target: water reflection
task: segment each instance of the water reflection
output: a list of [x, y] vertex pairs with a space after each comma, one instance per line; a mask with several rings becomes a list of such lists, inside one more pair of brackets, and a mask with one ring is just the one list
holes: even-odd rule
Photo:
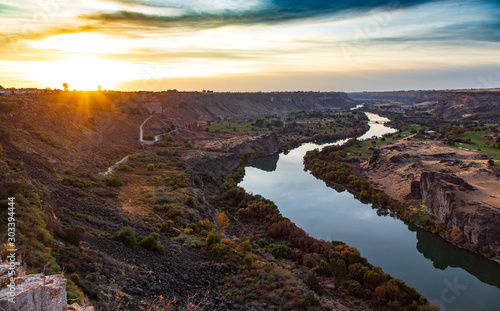
[[443, 270], [449, 267], [458, 267], [463, 269], [474, 275], [482, 282], [495, 286], [500, 289], [500, 270], [497, 264], [478, 255], [461, 249], [449, 243], [443, 241], [443, 239], [429, 232], [420, 229], [413, 225], [408, 225], [409, 230], [416, 232], [417, 241], [417, 250], [427, 258], [431, 260], [435, 268]]
[[264, 171], [271, 172], [275, 171], [277, 169], [277, 165], [279, 158], [279, 153], [275, 153], [275, 154], [267, 156], [257, 158], [253, 158], [246, 160], [245, 165], [249, 167], [252, 167], [257, 168]]

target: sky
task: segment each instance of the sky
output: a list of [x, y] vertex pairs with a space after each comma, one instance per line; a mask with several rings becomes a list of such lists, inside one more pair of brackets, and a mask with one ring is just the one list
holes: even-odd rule
[[464, 1], [434, 0], [390, 1], [252, 0], [18, 0], [0, 0], [0, 86], [12, 87], [62, 88], [62, 83], [68, 83], [70, 89], [96, 90], [99, 85], [106, 89], [129, 91], [147, 90], [158, 91], [173, 89], [184, 90], [245, 91], [369, 91], [435, 89], [484, 88], [500, 87], [500, 1], [468, 0]]

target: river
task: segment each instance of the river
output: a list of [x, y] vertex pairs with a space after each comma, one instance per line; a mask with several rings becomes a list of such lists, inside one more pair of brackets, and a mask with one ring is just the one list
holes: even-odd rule
[[[304, 144], [285, 155], [281, 154], [252, 160], [247, 163], [245, 175], [239, 185], [254, 194], [260, 194], [276, 203], [281, 213], [314, 237], [326, 240], [336, 240], [344, 242], [359, 249], [362, 256], [366, 257], [370, 263], [381, 267], [384, 271], [414, 287], [442, 310], [461, 311], [500, 310], [500, 265], [477, 255], [454, 246], [441, 238], [396, 218], [386, 212], [373, 208], [371, 204], [362, 203], [350, 193], [341, 189], [333, 189], [304, 170], [303, 157], [308, 150], [324, 147], [331, 144], [318, 145], [309, 143]], [[383, 125], [388, 119], [370, 113], [366, 113], [370, 120], [370, 130], [358, 139], [369, 138], [395, 131]]]

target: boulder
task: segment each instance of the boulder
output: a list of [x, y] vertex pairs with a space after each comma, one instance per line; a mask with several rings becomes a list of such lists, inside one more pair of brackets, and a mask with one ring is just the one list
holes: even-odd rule
[[63, 275], [56, 275], [46, 276], [42, 274], [35, 274], [33, 275], [27, 275], [17, 278], [17, 283], [15, 286], [15, 298], [14, 302], [10, 301], [10, 288], [6, 287], [0, 291], [0, 309], [7, 311], [45, 311], [49, 310], [54, 311], [68, 311], [66, 293], [66, 280]]

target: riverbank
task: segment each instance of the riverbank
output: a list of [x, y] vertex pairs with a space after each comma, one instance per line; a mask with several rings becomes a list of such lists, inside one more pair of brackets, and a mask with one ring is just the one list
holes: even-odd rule
[[[398, 202], [409, 202], [413, 208], [419, 206], [428, 213], [435, 215], [436, 219], [446, 225], [446, 229], [437, 233], [450, 242], [496, 261], [500, 260], [500, 198], [498, 194], [500, 190], [499, 176], [487, 163], [488, 159], [476, 152], [470, 152], [454, 149], [436, 141], [420, 141], [407, 139], [392, 144], [379, 147], [371, 158], [365, 160], [358, 166], [363, 175], [371, 185], [385, 192]], [[425, 227], [425, 221], [418, 221], [418, 225]]]

